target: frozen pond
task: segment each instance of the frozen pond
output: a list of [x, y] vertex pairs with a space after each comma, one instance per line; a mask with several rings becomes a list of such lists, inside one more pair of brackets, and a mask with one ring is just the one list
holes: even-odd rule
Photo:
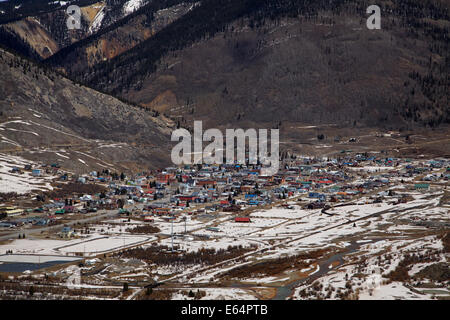
[[27, 270], [31, 271], [49, 267], [55, 265], [66, 263], [74, 261], [81, 260], [81, 258], [77, 257], [72, 257], [49, 255], [36, 255], [9, 254], [5, 255], [0, 255], [0, 272], [22, 272]]

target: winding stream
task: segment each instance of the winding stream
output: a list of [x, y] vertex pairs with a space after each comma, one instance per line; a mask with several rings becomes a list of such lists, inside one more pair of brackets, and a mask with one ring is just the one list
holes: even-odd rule
[[[316, 272], [305, 278], [294, 281], [282, 286], [277, 287], [277, 292], [275, 296], [272, 300], [285, 300], [293, 294], [295, 288], [303, 284], [308, 282], [312, 282], [316, 279], [324, 275], [334, 269], [329, 268], [330, 264], [336, 261], [338, 261], [340, 265], [344, 263], [343, 257], [347, 255], [355, 252], [363, 245], [370, 242], [362, 242], [358, 243], [354, 241], [349, 244], [345, 249], [347, 250], [338, 253], [319, 263], [319, 270]], [[372, 241], [369, 243], [373, 243], [377, 241]]]

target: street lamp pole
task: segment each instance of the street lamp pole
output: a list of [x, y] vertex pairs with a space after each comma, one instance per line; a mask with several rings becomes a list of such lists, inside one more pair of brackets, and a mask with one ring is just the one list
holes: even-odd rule
[[171, 229], [171, 238], [172, 252], [174, 251], [173, 242], [173, 220], [172, 218]]

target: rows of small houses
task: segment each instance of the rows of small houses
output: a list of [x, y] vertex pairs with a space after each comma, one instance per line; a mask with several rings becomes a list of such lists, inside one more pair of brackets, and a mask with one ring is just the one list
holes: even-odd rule
[[[260, 165], [227, 164], [223, 165], [198, 165], [168, 168], [144, 172], [129, 176], [108, 171], [93, 171], [80, 176], [62, 172], [58, 165], [51, 166], [59, 175], [59, 180], [84, 184], [96, 184], [104, 186], [107, 191], [94, 194], [73, 194], [64, 198], [54, 198], [37, 208], [25, 210], [18, 208], [0, 207], [0, 217], [4, 223], [5, 218], [31, 212], [38, 214], [33, 217], [8, 221], [10, 227], [26, 223], [41, 225], [53, 223], [58, 215], [64, 215], [72, 213], [86, 214], [100, 209], [115, 210], [123, 214], [129, 214], [126, 207], [141, 203], [144, 209], [139, 213], [145, 218], [151, 215], [172, 215], [183, 210], [189, 213], [225, 211], [238, 211], [242, 207], [267, 205], [278, 199], [284, 199], [300, 195], [310, 201], [305, 208], [323, 208], [326, 202], [338, 202], [348, 200], [358, 195], [363, 195], [392, 183], [392, 179], [408, 178], [424, 174], [424, 182], [415, 184], [413, 188], [420, 190], [427, 190], [430, 182], [447, 181], [450, 174], [449, 161], [441, 159], [429, 161], [414, 161], [409, 159], [387, 158], [366, 154], [328, 159], [291, 156], [283, 160], [281, 168], [275, 176], [262, 176]], [[443, 169], [441, 173], [435, 173], [439, 169]], [[365, 170], [368, 166], [373, 170]]]

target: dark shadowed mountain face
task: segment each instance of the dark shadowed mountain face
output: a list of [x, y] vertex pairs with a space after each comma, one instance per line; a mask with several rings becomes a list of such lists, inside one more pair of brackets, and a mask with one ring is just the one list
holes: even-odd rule
[[163, 117], [157, 116], [151, 111], [122, 102], [115, 98], [77, 84], [51, 71], [40, 68], [26, 60], [17, 57], [0, 49], [0, 85], [2, 92], [0, 99], [0, 152], [14, 152], [26, 158], [62, 164], [66, 168], [84, 172], [90, 168], [118, 168], [122, 170], [142, 168], [157, 168], [169, 163], [168, 152], [172, 122]]
[[212, 0], [196, 1], [162, 0], [155, 1], [109, 0], [101, 3], [79, 2], [83, 13], [82, 31], [66, 31], [64, 9], [39, 12], [28, 9], [27, 16], [2, 25], [1, 42], [26, 55], [39, 59], [47, 58], [45, 63], [65, 72], [79, 82], [133, 102], [171, 117], [184, 126], [191, 126], [194, 119], [204, 119], [207, 126], [258, 126], [281, 127], [284, 123], [321, 124], [338, 126], [396, 128], [435, 127], [449, 122], [448, 92], [450, 51], [448, 47], [449, 13], [447, 0], [416, 0], [380, 1], [382, 30], [369, 30], [366, 26], [368, 1], [350, 0], [303, 0]]
[[141, 9], [111, 25], [102, 29], [86, 38], [62, 49], [48, 59], [49, 64], [62, 59], [66, 62], [70, 60], [78, 62], [70, 67], [70, 73], [74, 74], [78, 72], [83, 72], [96, 64], [113, 58], [120, 54], [125, 52], [145, 40], [150, 38], [164, 28], [184, 15], [196, 6], [195, 2], [184, 2], [180, 0], [163, 0], [159, 1], [152, 1]]
[[[89, 26], [94, 23], [97, 14], [112, 6], [105, 3], [98, 3], [94, 0], [53, 1], [35, 0], [11, 0], [0, 4], [0, 41], [3, 46], [14, 49], [23, 54], [38, 60], [54, 54], [61, 48], [79, 40], [85, 37], [89, 34], [91, 28]], [[76, 5], [81, 7], [80, 14], [80, 29], [68, 32], [66, 21], [68, 17], [66, 11], [70, 5]], [[97, 23], [99, 29], [102, 24]]]
[[449, 68], [448, 31], [449, 27], [448, 2], [436, 0], [417, 1], [413, 0], [381, 1], [382, 15], [382, 30], [369, 30], [366, 26], [368, 2], [347, 0], [336, 1], [242, 0], [205, 0], [148, 38], [117, 56], [95, 64], [91, 63], [83, 48], [89, 48], [89, 40], [81, 47], [76, 44], [48, 59], [49, 64], [62, 68], [72, 77], [91, 86], [178, 118], [181, 123], [188, 125], [192, 119], [206, 119], [211, 126], [225, 125], [237, 123], [278, 125], [286, 121], [294, 122], [405, 128], [419, 126], [434, 126], [449, 122], [448, 102]]
[[[7, 5], [0, 4], [0, 40], [2, 45], [15, 50], [29, 57], [40, 60], [53, 56], [62, 49], [84, 40], [91, 42], [112, 30], [125, 26], [130, 26], [124, 30], [127, 34], [121, 38], [115, 34], [116, 40], [106, 45], [102, 43], [92, 43], [96, 47], [86, 49], [91, 55], [95, 55], [101, 62], [103, 57], [97, 54], [102, 48], [108, 51], [104, 56], [109, 58], [133, 46], [136, 42], [148, 38], [151, 34], [152, 28], [148, 21], [152, 20], [152, 15], [160, 9], [182, 2], [175, 0], [159, 0], [155, 1], [143, 0], [116, 0], [96, 1], [88, 0], [66, 1], [57, 1], [48, 3], [43, 3], [38, 0], [34, 2], [23, 0], [17, 0]], [[67, 23], [69, 17], [67, 10], [70, 5], [77, 5], [80, 9], [80, 24], [79, 29], [68, 30]]]

